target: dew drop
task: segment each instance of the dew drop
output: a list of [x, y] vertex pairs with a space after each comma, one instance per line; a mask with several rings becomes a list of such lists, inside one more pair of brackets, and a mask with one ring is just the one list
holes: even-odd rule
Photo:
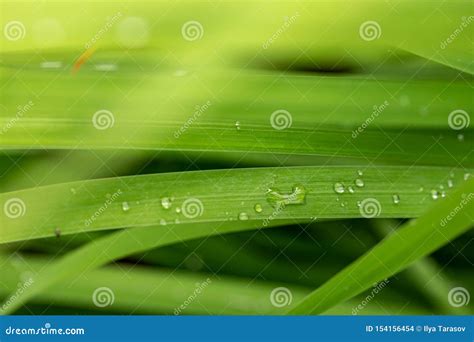
[[400, 198], [398, 194], [394, 194], [392, 197], [393, 203], [395, 204], [399, 204], [400, 202]]
[[242, 213], [239, 213], [238, 218], [239, 220], [244, 221], [249, 219], [248, 214], [244, 212], [240, 212]]
[[353, 187], [351, 185], [350, 187], [349, 185], [348, 190], [350, 193], [354, 193], [355, 191]]
[[458, 134], [457, 137], [458, 141], [462, 142], [463, 140], [464, 142], [464, 135], [462, 134]]
[[364, 181], [361, 179], [359, 178], [355, 180], [355, 185], [358, 187], [364, 187]]
[[334, 184], [334, 191], [339, 194], [341, 194], [345, 192], [345, 189], [343, 184], [338, 182]]
[[433, 200], [437, 200], [439, 197], [439, 192], [436, 190], [431, 190], [431, 196]]
[[236, 129], [239, 130], [240, 130], [240, 121], [236, 121], [235, 124]]
[[125, 212], [130, 210], [130, 206], [129, 206], [128, 202], [122, 202], [122, 210]]
[[357, 207], [361, 207], [361, 201], [357, 201]]
[[446, 192], [444, 191], [441, 192], [441, 197], [444, 198], [446, 197]]
[[276, 208], [280, 208], [289, 205], [298, 205], [305, 204], [306, 189], [301, 185], [296, 185], [292, 187], [292, 192], [288, 194], [281, 194], [278, 190], [269, 188], [266, 193], [267, 201], [272, 207]]
[[357, 173], [360, 177], [361, 176], [363, 175], [363, 172], [360, 170], [358, 170]]
[[164, 209], [169, 209], [172, 205], [171, 199], [169, 197], [165, 197], [161, 199], [161, 204]]
[[453, 185], [453, 180], [452, 179], [448, 179], [447, 184], [449, 188], [452, 188], [454, 184]]
[[163, 219], [160, 220], [160, 225], [165, 226], [167, 225], [167, 222]]
[[177, 207], [176, 207], [175, 211], [177, 211], [175, 212], [179, 214], [181, 212], [181, 208]]
[[262, 207], [261, 205], [257, 203], [258, 204], [255, 204], [254, 208], [255, 212], [260, 213], [263, 211]]
[[464, 180], [468, 180], [470, 177], [470, 173], [465, 173], [464, 176]]

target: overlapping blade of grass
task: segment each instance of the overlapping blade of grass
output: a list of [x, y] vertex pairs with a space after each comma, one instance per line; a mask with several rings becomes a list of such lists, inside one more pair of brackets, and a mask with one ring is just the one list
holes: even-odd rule
[[[427, 258], [420, 258], [409, 267], [406, 271], [407, 278], [430, 303], [434, 307], [438, 308], [445, 314], [459, 314], [461, 310], [450, 305], [445, 299], [450, 290], [450, 286], [453, 282], [445, 273], [441, 277], [442, 270], [433, 258], [425, 257]], [[373, 225], [376, 232], [380, 237], [384, 238], [394, 233], [396, 234], [396, 228], [400, 225], [394, 220], [390, 220], [383, 219], [379, 220], [374, 220]]]
[[429, 254], [462, 234], [473, 227], [474, 223], [472, 215], [474, 211], [474, 179], [469, 179], [460, 187], [448, 195], [445, 200], [435, 204], [421, 217], [408, 223], [402, 228], [382, 241], [375, 247], [329, 280], [323, 285], [308, 296], [294, 308], [289, 311], [290, 314], [319, 314], [336, 305], [355, 296], [375, 283], [391, 276], [406, 268], [416, 260]]
[[[42, 2], [2, 3], [3, 12], [9, 14], [2, 17], [0, 23], [2, 27], [13, 20], [20, 20], [26, 32], [20, 40], [2, 40], [2, 52], [57, 50], [63, 48], [82, 48], [93, 44], [105, 49], [118, 48], [136, 49], [145, 48], [155, 48], [172, 55], [181, 64], [236, 63], [244, 64], [261, 54], [276, 64], [283, 56], [297, 64], [306, 60], [317, 61], [316, 65], [337, 65], [344, 55], [360, 65], [376, 64], [393, 53], [386, 46], [406, 48], [428, 57], [432, 56], [462, 70], [474, 72], [469, 53], [472, 44], [469, 25], [461, 35], [458, 28], [471, 9], [470, 1], [445, 2], [440, 0], [431, 2], [430, 11], [424, 4], [410, 1], [354, 1], [341, 3], [296, 1], [291, 2], [246, 1], [242, 3], [224, 3], [217, 7], [210, 3], [187, 1], [177, 3], [173, 1], [104, 3], [98, 4], [73, 0], [60, 3]], [[193, 25], [198, 32], [188, 34], [191, 38], [198, 37], [194, 42], [184, 38], [183, 24], [191, 21], [198, 22], [199, 26]], [[443, 49], [442, 43], [453, 34], [457, 37]], [[50, 20], [38, 21], [42, 16]]]
[[[128, 76], [112, 76], [99, 78], [94, 74], [87, 73], [81, 77], [27, 70], [8, 74], [1, 96], [5, 108], [0, 112], [0, 126], [4, 127], [0, 147], [8, 149], [105, 149], [132, 149], [271, 153], [355, 158], [364, 162], [430, 165], [472, 166], [471, 159], [464, 157], [471, 152], [472, 131], [467, 125], [462, 132], [451, 129], [448, 118], [451, 112], [457, 109], [469, 112], [472, 107], [470, 99], [470, 82], [461, 80], [448, 85], [435, 81], [415, 82], [317, 77], [280, 76], [274, 73], [268, 76], [252, 72], [242, 75], [232, 71], [191, 74], [186, 77], [177, 77], [171, 72], [137, 76], [144, 81], [137, 84]], [[100, 124], [93, 122], [94, 115], [102, 110], [109, 111], [102, 114]], [[29, 109], [18, 114], [18, 107], [30, 102]], [[461, 132], [464, 140], [458, 141]]]
[[260, 222], [250, 221], [238, 221], [222, 223], [195, 223], [189, 224], [139, 228], [119, 231], [96, 240], [76, 250], [45, 268], [36, 276], [33, 284], [15, 298], [14, 302], [0, 312], [6, 314], [13, 312], [24, 303], [50, 287], [63, 281], [71, 281], [84, 272], [89, 271], [113, 261], [139, 252], [143, 252], [153, 248], [202, 237], [274, 226], [279, 224], [284, 225], [294, 221], [283, 220], [277, 223], [272, 220], [266, 227], [261, 227]]
[[[448, 188], [448, 181], [457, 185], [468, 175], [466, 170], [429, 167], [389, 167], [328, 166], [324, 167], [306, 167], [239, 169], [184, 172], [123, 177], [60, 184], [0, 194], [0, 202], [3, 206], [0, 243], [92, 231], [129, 227], [206, 222], [227, 222], [240, 219], [247, 220], [263, 225], [272, 220], [296, 219], [300, 222], [318, 219], [373, 217], [416, 217], [423, 213], [427, 204], [433, 201], [433, 192], [441, 198], [441, 187]], [[401, 203], [394, 203], [393, 196], [398, 196]]]
[[[69, 285], [59, 284], [48, 289], [31, 300], [31, 304], [63, 305], [66, 301], [70, 307], [93, 310], [97, 313], [105, 313], [124, 312], [136, 314], [172, 314], [178, 312], [182, 314], [281, 314], [286, 308], [273, 306], [270, 300], [271, 291], [284, 285], [291, 293], [292, 305], [309, 293], [309, 288], [287, 283], [257, 280], [252, 278], [241, 278], [222, 275], [214, 276], [210, 274], [176, 270], [158, 269], [151, 269], [141, 266], [128, 267], [121, 265], [117, 267], [105, 267], [87, 272], [78, 276]], [[0, 297], [8, 302], [15, 299], [6, 297], [16, 290], [19, 281], [30, 280], [26, 277], [31, 275], [34, 283], [34, 276], [51, 261], [25, 255], [0, 256], [0, 263], [2, 263], [2, 282], [0, 286]], [[102, 287], [108, 287], [114, 295], [114, 301], [111, 306], [100, 308], [95, 306], [92, 299], [94, 291]], [[349, 314], [358, 303], [356, 300], [342, 304], [332, 309], [328, 314]], [[375, 304], [366, 307], [363, 314], [387, 314]], [[403, 314], [428, 314], [422, 308], [403, 308]], [[387, 307], [399, 308], [395, 298], [386, 298]], [[198, 299], [195, 290], [201, 288]], [[32, 310], [29, 304], [27, 310]], [[185, 308], [179, 308], [182, 304]]]

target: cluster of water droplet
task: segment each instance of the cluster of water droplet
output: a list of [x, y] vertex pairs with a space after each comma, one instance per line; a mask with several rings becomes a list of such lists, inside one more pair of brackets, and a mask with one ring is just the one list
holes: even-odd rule
[[[338, 182], [334, 183], [333, 188], [336, 194], [341, 195], [347, 192], [353, 194], [355, 193], [357, 188], [362, 188], [366, 185], [365, 184], [364, 180], [362, 179], [363, 173], [361, 170], [357, 170], [357, 175], [352, 184], [348, 186], [345, 186], [343, 182]], [[347, 202], [343, 201], [342, 202], [339, 196], [336, 199], [337, 202], [340, 202], [340, 207], [345, 207], [347, 204]], [[360, 201], [358, 201], [356, 206], [360, 207]]]

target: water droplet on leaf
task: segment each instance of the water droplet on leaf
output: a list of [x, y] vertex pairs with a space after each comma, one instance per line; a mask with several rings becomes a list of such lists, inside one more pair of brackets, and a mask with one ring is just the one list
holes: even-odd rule
[[345, 189], [343, 184], [338, 182], [334, 184], [334, 191], [339, 194], [341, 194], [345, 192]]
[[125, 212], [130, 210], [130, 206], [129, 206], [128, 202], [122, 202], [122, 210]]
[[240, 212], [242, 213], [239, 213], [238, 218], [239, 220], [244, 221], [249, 219], [248, 214], [244, 212]]
[[171, 208], [172, 204], [172, 202], [170, 198], [169, 197], [165, 197], [161, 199], [161, 204], [164, 209], [168, 209]]
[[301, 185], [295, 185], [292, 189], [292, 193], [286, 194], [281, 194], [278, 190], [274, 189], [268, 189], [266, 195], [268, 203], [273, 207], [278, 208], [282, 206], [293, 205], [299, 205], [305, 203], [306, 189]]

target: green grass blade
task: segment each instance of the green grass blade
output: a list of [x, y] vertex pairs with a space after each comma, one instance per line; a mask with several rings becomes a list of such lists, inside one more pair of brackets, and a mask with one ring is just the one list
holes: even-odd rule
[[[463, 79], [449, 83], [436, 81], [386, 81], [368, 77], [353, 79], [312, 76], [284, 76], [274, 72], [267, 75], [256, 72], [241, 73], [226, 69], [217, 72], [193, 73], [185, 77], [175, 77], [172, 71], [156, 73], [151, 71], [140, 85], [130, 81], [130, 75], [111, 76], [97, 79], [91, 71], [73, 78], [66, 71], [57, 74], [28, 68], [21, 71], [10, 71], [2, 78], [5, 82], [0, 96], [4, 107], [0, 112], [0, 126], [4, 127], [0, 147], [4, 149], [128, 149], [239, 152], [251, 152], [357, 158], [363, 162], [432, 165], [472, 166], [472, 160], [466, 157], [472, 150], [472, 130], [468, 125], [460, 133], [450, 128], [448, 118], [451, 112], [458, 109], [468, 112], [473, 108], [470, 93], [472, 83]], [[105, 130], [95, 129], [93, 115], [103, 109], [108, 110], [113, 118], [113, 126]], [[287, 128], [272, 120], [272, 113], [282, 109], [279, 118], [288, 121]], [[30, 100], [34, 104], [18, 115], [18, 106], [28, 104]], [[462, 132], [464, 140], [460, 142], [458, 137]], [[141, 74], [131, 73], [137, 77], [142, 77], [143, 70]], [[117, 101], [125, 93], [127, 97]]]
[[[54, 285], [64, 281], [70, 281], [84, 272], [92, 270], [113, 261], [139, 252], [143, 252], [150, 249], [197, 238], [215, 235], [260, 228], [257, 222], [242, 222], [212, 223], [200, 224], [196, 223], [177, 226], [136, 228], [120, 231], [95, 240], [85, 246], [81, 247], [42, 270], [35, 278], [33, 284], [17, 297], [13, 303], [4, 309], [0, 313], [5, 314], [13, 312], [25, 302]], [[267, 227], [276, 226], [275, 222], [271, 222]], [[288, 221], [283, 221], [279, 223], [287, 225]]]
[[[285, 286], [291, 291], [292, 303], [296, 303], [310, 292], [309, 288], [279, 282], [263, 281], [250, 278], [241, 278], [222, 275], [218, 276], [187, 271], [150, 268], [139, 266], [129, 267], [121, 265], [92, 270], [80, 275], [67, 284], [63, 283], [51, 287], [31, 300], [30, 304], [44, 304], [53, 305], [67, 302], [71, 307], [93, 310], [99, 314], [122, 312], [137, 314], [176, 314], [176, 310], [187, 301], [186, 309], [180, 309], [180, 314], [281, 314], [285, 309], [271, 305], [270, 296], [274, 288]], [[0, 298], [6, 298], [17, 289], [17, 285], [23, 274], [33, 276], [49, 265], [50, 260], [44, 260], [26, 255], [9, 257], [0, 256], [0, 263], [2, 263], [2, 282], [0, 286]], [[103, 286], [111, 288], [115, 300], [110, 307], [97, 308], [92, 301], [94, 291]], [[347, 314], [351, 312], [351, 308], [357, 305], [357, 299], [334, 308], [329, 314]], [[364, 314], [385, 314], [376, 304], [366, 307]], [[406, 308], [403, 314], [427, 314], [422, 309]], [[204, 285], [197, 299], [194, 292], [198, 284]], [[390, 299], [389, 306], [397, 307], [395, 300]]]
[[[440, 187], [447, 188], [448, 179], [457, 186], [465, 176], [466, 170], [429, 167], [386, 167], [331, 166], [325, 167], [309, 167], [238, 169], [172, 173], [112, 178], [60, 184], [0, 194], [0, 201], [4, 208], [0, 230], [0, 243], [11, 242], [52, 236], [119, 228], [200, 222], [228, 222], [239, 218], [255, 222], [261, 226], [272, 220], [285, 220], [312, 221], [316, 219], [351, 218], [364, 217], [364, 207], [359, 205], [370, 201], [378, 207], [375, 212], [367, 216], [410, 218], [418, 216], [424, 212], [426, 204], [432, 202], [432, 190], [440, 197], [445, 190], [441, 191]], [[335, 191], [335, 183], [343, 183], [342, 194]], [[400, 203], [393, 203], [394, 195], [400, 196]], [[300, 187], [300, 193], [295, 193], [295, 187]], [[289, 204], [284, 207], [278, 207], [280, 203]], [[255, 210], [257, 204], [262, 210]]]
[[446, 200], [435, 204], [421, 217], [411, 222], [381, 242], [375, 247], [340, 272], [308, 296], [294, 308], [289, 311], [290, 314], [319, 314], [339, 303], [349, 299], [365, 290], [375, 283], [391, 276], [404, 269], [419, 258], [424, 257], [459, 236], [473, 227], [474, 221], [472, 215], [474, 211], [474, 179], [469, 179], [464, 184], [449, 195]]

